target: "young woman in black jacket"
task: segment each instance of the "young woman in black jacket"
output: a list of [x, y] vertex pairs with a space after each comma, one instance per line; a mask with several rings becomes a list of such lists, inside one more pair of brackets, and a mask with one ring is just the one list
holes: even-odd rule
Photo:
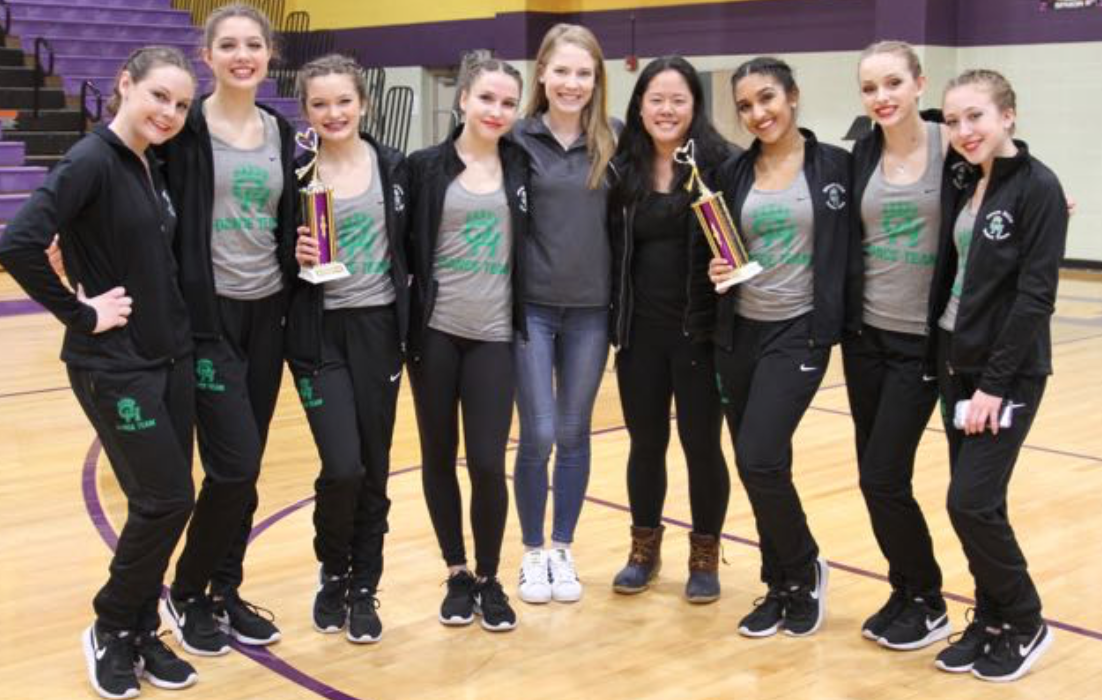
[[296, 185], [293, 173], [294, 139], [290, 125], [278, 114], [256, 103], [257, 92], [266, 76], [274, 38], [268, 18], [250, 5], [234, 4], [215, 9], [206, 23], [203, 54], [215, 78], [215, 92], [193, 104], [183, 131], [164, 148], [168, 184], [180, 217], [180, 233], [175, 243], [182, 287], [188, 305], [195, 344], [197, 435], [205, 475], [167, 602], [168, 614], [185, 649], [202, 656], [229, 653], [229, 636], [247, 644], [269, 644], [279, 639], [280, 632], [264, 612], [242, 600], [238, 591], [243, 579], [243, 561], [257, 501], [256, 481], [283, 371], [283, 334], [287, 289], [299, 269], [294, 257]]
[[1007, 490], [1016, 460], [1037, 412], [1051, 367], [1050, 325], [1067, 233], [1068, 203], [1054, 173], [1029, 153], [1026, 143], [1013, 139], [1016, 111], [1014, 91], [1002, 75], [988, 70], [970, 70], [948, 83], [943, 106], [952, 146], [980, 171], [961, 195], [943, 203], [943, 222], [928, 323], [936, 328], [938, 381], [950, 454], [949, 516], [965, 552], [976, 586], [975, 614], [962, 636], [939, 654], [935, 665], [948, 672], [968, 672], [987, 681], [1012, 681], [1025, 674], [1052, 643], [1052, 633], [1041, 617], [1041, 601], [1007, 516]]
[[860, 245], [851, 247], [850, 256], [855, 262], [846, 308], [856, 330], [846, 335], [842, 347], [847, 390], [854, 423], [861, 487], [877, 542], [889, 565], [890, 598], [862, 624], [862, 636], [894, 650], [916, 650], [948, 636], [951, 630], [941, 589], [942, 579], [927, 524], [911, 488], [915, 454], [937, 399], [936, 375], [926, 364], [926, 317], [941, 218], [942, 187], [956, 189], [967, 165], [958, 154], [948, 154], [949, 135], [938, 110], [918, 111], [918, 100], [927, 84], [916, 53], [907, 43], [887, 40], [870, 46], [864, 51], [858, 68], [861, 97], [874, 129], [854, 145], [854, 220], [859, 222]]
[[656, 58], [642, 71], [632, 93], [612, 170], [617, 174], [611, 198], [609, 231], [613, 250], [613, 301], [611, 325], [621, 404], [631, 443], [626, 475], [632, 516], [631, 548], [627, 564], [614, 576], [613, 589], [623, 594], [644, 592], [661, 567], [662, 514], [666, 492], [666, 455], [670, 434], [670, 403], [676, 399], [676, 424], [687, 462], [693, 528], [690, 534], [689, 578], [684, 593], [691, 603], [709, 603], [719, 598], [721, 588], [718, 576], [719, 542], [728, 504], [729, 477], [721, 446], [722, 416], [716, 385], [710, 336], [714, 328], [715, 297], [706, 277], [709, 249], [690, 206], [693, 196], [683, 188], [692, 170], [674, 161], [674, 151], [692, 139], [697, 161], [707, 175], [733, 152], [708, 120], [700, 78], [691, 64], [679, 56]]
[[[146, 47], [131, 54], [121, 70], [110, 109], [115, 115], [108, 126], [99, 126], [77, 143], [51, 172], [47, 180], [9, 224], [0, 243], [0, 262], [23, 288], [67, 326], [62, 352], [74, 393], [95, 430], [127, 501], [127, 516], [111, 561], [109, 579], [93, 600], [96, 620], [81, 636], [91, 685], [104, 698], [130, 698], [140, 694], [139, 674], [160, 688], [185, 688], [197, 680], [193, 667], [176, 657], [158, 637], [158, 601], [167, 564], [191, 514], [194, 498], [191, 470], [194, 411], [191, 340], [186, 306], [180, 291], [172, 247], [177, 218], [151, 149], [180, 131], [197, 84], [189, 62], [176, 48]], [[45, 251], [56, 231], [75, 293], [66, 288], [48, 264]]]
[[[478, 613], [483, 627], [494, 632], [514, 629], [517, 620], [497, 577], [508, 507], [504, 454], [512, 417], [514, 386], [512, 343], [515, 332], [525, 339], [521, 257], [516, 253], [525, 241], [528, 213], [527, 188], [528, 158], [518, 146], [504, 138], [518, 116], [522, 80], [520, 74], [505, 62], [474, 53], [465, 58], [458, 87], [465, 122], [449, 140], [410, 155], [411, 225], [409, 262], [414, 277], [410, 329], [411, 361], [409, 367], [420, 435], [424, 494], [449, 575], [439, 618], [444, 625], [468, 625]], [[477, 564], [474, 575], [468, 569], [463, 534], [461, 496], [456, 472], [461, 408], [471, 492], [470, 512]]]
[[[364, 72], [353, 58], [329, 54], [301, 67], [297, 83], [304, 113], [320, 139], [317, 155], [304, 154], [299, 160], [304, 182], [314, 177], [332, 189], [339, 260], [350, 276], [316, 285], [299, 279], [293, 284], [286, 331], [287, 354], [321, 460], [321, 473], [315, 482], [314, 551], [321, 565], [320, 584], [313, 606], [314, 627], [321, 632], [339, 632], [347, 625], [346, 638], [359, 644], [379, 641], [383, 629], [376, 611], [388, 512], [387, 481], [408, 316], [408, 290], [406, 261], [406, 169], [404, 155], [360, 134], [360, 123], [369, 101]], [[299, 229], [297, 259], [305, 268], [319, 263], [318, 244], [305, 226]]]
[[[800, 93], [789, 66], [776, 58], [757, 58], [741, 65], [731, 78], [738, 118], [756, 139], [748, 152], [722, 166], [716, 184], [725, 194], [735, 225], [740, 229], [750, 255], [765, 271], [723, 294], [717, 311], [716, 366], [739, 473], [755, 514], [762, 558], [761, 576], [769, 590], [738, 626], [741, 634], [753, 637], [770, 636], [782, 628], [790, 636], [807, 636], [818, 630], [824, 618], [828, 568], [809, 529], [792, 477], [792, 437], [825, 374], [832, 345], [840, 340], [843, 327], [843, 299], [850, 231], [850, 155], [837, 147], [821, 144], [810, 131], [799, 129], [795, 118]], [[712, 282], [725, 281], [733, 271], [718, 258], [710, 266]]]

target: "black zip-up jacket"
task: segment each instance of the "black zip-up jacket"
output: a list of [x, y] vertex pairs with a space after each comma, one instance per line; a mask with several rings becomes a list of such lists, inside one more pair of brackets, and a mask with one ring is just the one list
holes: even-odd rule
[[[949, 372], [979, 375], [978, 389], [992, 396], [1005, 397], [1016, 375], [1041, 376], [1052, 374], [1050, 328], [1050, 317], [1054, 310], [1060, 263], [1064, 254], [1068, 221], [1067, 200], [1055, 173], [1029, 154], [1026, 143], [1015, 140], [1019, 152], [1012, 158], [996, 158], [982, 204], [978, 212], [966, 263], [966, 273], [947, 361]], [[956, 217], [975, 192], [975, 181], [950, 201], [943, 203], [941, 232], [928, 320], [929, 329], [934, 329], [948, 301], [958, 262], [951, 238]]]
[[[192, 351], [187, 310], [178, 285], [176, 264], [172, 250], [176, 218], [152, 151], [147, 151], [149, 173], [139, 157], [105, 126], [99, 126], [74, 145], [8, 225], [0, 244], [0, 262], [32, 297], [56, 316], [67, 327], [60, 359], [77, 368], [118, 371], [148, 369], [174, 361]], [[68, 276], [90, 299], [120, 285], [134, 301], [127, 325], [93, 335], [97, 313], [63, 285], [49, 265], [45, 251], [57, 231]]]
[[[841, 148], [818, 142], [813, 132], [800, 128], [805, 140], [805, 150], [803, 171], [808, 183], [813, 207], [813, 305], [809, 343], [813, 347], [825, 347], [837, 343], [841, 338], [845, 317], [845, 286], [852, 273], [846, 267], [853, 263], [849, 251], [856, 238], [851, 211], [857, 205], [852, 196], [852, 165], [850, 153]], [[754, 166], [761, 152], [761, 141], [755, 140], [750, 149], [741, 156], [729, 159], [716, 173], [717, 187], [725, 192], [729, 209], [736, 226], [741, 227], [743, 206], [754, 184]], [[717, 311], [715, 343], [726, 350], [732, 347], [738, 286], [719, 298]]]
[[[167, 183], [179, 215], [179, 233], [176, 238], [176, 255], [180, 268], [180, 282], [191, 316], [191, 324], [194, 336], [204, 338], [218, 338], [221, 332], [216, 296], [211, 250], [212, 223], [214, 200], [213, 153], [210, 134], [201, 104], [208, 96], [193, 102], [183, 131], [158, 150], [165, 162]], [[297, 223], [297, 183], [293, 169], [295, 141], [293, 128], [281, 115], [265, 105], [256, 105], [275, 117], [279, 128], [283, 174], [283, 191], [279, 200], [276, 232], [278, 260], [284, 275], [285, 293], [298, 273], [298, 265], [294, 254]]]
[[[610, 341], [617, 351], [627, 348], [630, 344], [635, 301], [635, 291], [632, 278], [634, 246], [634, 219], [639, 203], [635, 201], [624, 202], [621, 197], [615, 196], [615, 185], [610, 199], [608, 228], [612, 252], [612, 292], [609, 323]], [[688, 227], [683, 237], [687, 250], [688, 267], [685, 272], [686, 304], [682, 317], [682, 333], [694, 342], [709, 340], [715, 327], [716, 296], [707, 275], [711, 252], [695, 213], [690, 213]], [[629, 166], [622, 156], [610, 164], [609, 174], [615, 179]], [[710, 187], [714, 186], [713, 169], [701, 162], [701, 177]], [[685, 179], [675, 177], [675, 187], [683, 187]], [[694, 191], [691, 201], [695, 201], [699, 193]]]
[[[409, 188], [407, 167], [404, 155], [395, 149], [379, 144], [370, 136], [361, 135], [373, 148], [377, 158], [384, 203], [386, 232], [391, 265], [390, 274], [395, 293], [395, 309], [397, 320], [397, 342], [404, 353], [408, 329], [410, 291], [406, 257], [408, 222], [407, 193]], [[296, 371], [315, 372], [320, 369], [322, 338], [322, 321], [324, 310], [324, 285], [309, 283], [296, 277], [291, 288], [285, 336], [285, 351], [289, 362]], [[306, 165], [314, 155], [305, 153], [295, 162], [296, 168]]]
[[[859, 333], [862, 326], [865, 264], [864, 257], [864, 225], [861, 215], [861, 205], [864, 193], [875, 169], [879, 167], [884, 147], [884, 136], [882, 128], [875, 124], [873, 130], [855, 143], [852, 153], [853, 163], [853, 192], [851, 212], [854, 223], [855, 237], [851, 240], [849, 252], [850, 260], [847, 270], [846, 301], [846, 320], [845, 329], [847, 333]], [[946, 153], [942, 174], [941, 199], [942, 203], [954, 200], [957, 192], [964, 188], [973, 176], [973, 167], [950, 147]], [[922, 110], [920, 114], [924, 122], [944, 123], [943, 115], [939, 109]]]
[[[463, 127], [459, 127], [452, 137], [438, 144], [413, 153], [408, 159], [411, 207], [409, 245], [407, 259], [413, 279], [410, 307], [409, 346], [412, 359], [418, 360], [422, 337], [431, 319], [438, 287], [433, 274], [436, 247], [447, 188], [466, 167], [455, 149], [455, 140]], [[511, 275], [514, 328], [527, 338], [523, 289], [523, 256], [519, 253], [524, 249], [528, 227], [528, 158], [521, 147], [504, 137], [498, 144], [498, 153], [502, 164], [505, 194], [510, 212], [513, 238]]]

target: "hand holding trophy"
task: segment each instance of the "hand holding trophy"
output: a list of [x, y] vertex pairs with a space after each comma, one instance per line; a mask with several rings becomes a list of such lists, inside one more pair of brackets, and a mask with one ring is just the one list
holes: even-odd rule
[[696, 214], [713, 254], [713, 258], [722, 258], [733, 270], [732, 277], [715, 284], [716, 292], [722, 292], [735, 285], [748, 280], [762, 272], [761, 264], [750, 260], [729, 213], [721, 192], [712, 192], [702, 180], [695, 158], [694, 140], [690, 139], [674, 152], [674, 161], [691, 167], [691, 175], [686, 185], [686, 191], [692, 192], [695, 184], [700, 189], [700, 196], [691, 206]]
[[314, 154], [313, 160], [295, 172], [300, 181], [308, 173], [312, 171], [311, 178], [308, 184], [300, 190], [304, 222], [317, 246], [318, 264], [300, 268], [299, 277], [313, 284], [319, 284], [348, 277], [349, 273], [346, 267], [337, 260], [337, 237], [332, 196], [332, 189], [324, 185], [318, 178], [318, 168], [319, 138], [316, 131], [312, 128], [296, 135], [296, 142], [301, 148]]

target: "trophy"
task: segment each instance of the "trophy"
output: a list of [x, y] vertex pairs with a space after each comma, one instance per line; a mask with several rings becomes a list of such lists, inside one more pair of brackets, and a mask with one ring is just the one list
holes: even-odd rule
[[691, 174], [685, 189], [691, 193], [695, 184], [700, 189], [700, 197], [690, 205], [696, 214], [714, 257], [723, 259], [735, 270], [732, 277], [715, 285], [716, 292], [720, 292], [752, 278], [764, 270], [758, 262], [750, 260], [729, 213], [721, 192], [712, 192], [702, 180], [695, 159], [695, 143], [691, 138], [674, 153], [674, 162], [690, 166]]
[[304, 222], [310, 229], [310, 234], [318, 244], [319, 262], [313, 266], [300, 268], [299, 277], [313, 284], [342, 279], [350, 274], [345, 266], [337, 260], [337, 235], [332, 194], [332, 189], [326, 186], [318, 179], [317, 164], [319, 148], [319, 137], [314, 129], [310, 128], [296, 135], [296, 142], [301, 148], [314, 154], [310, 162], [303, 167], [296, 170], [297, 177], [301, 180], [307, 173], [312, 171], [311, 178], [307, 185], [299, 190], [301, 198]]

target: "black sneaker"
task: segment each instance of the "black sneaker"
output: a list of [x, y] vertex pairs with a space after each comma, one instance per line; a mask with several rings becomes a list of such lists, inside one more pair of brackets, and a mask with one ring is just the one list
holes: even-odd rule
[[[154, 631], [136, 634], [135, 646], [137, 658], [136, 674], [146, 679], [154, 686], [165, 689], [183, 689], [195, 684], [198, 679], [197, 672], [191, 664], [177, 656], [162, 640], [161, 635]], [[170, 634], [167, 630], [162, 634]]]
[[496, 632], [506, 631], [514, 629], [517, 623], [517, 618], [500, 583], [495, 577], [487, 579], [477, 584], [474, 590], [474, 612], [482, 616], [481, 624], [484, 629]]
[[814, 564], [814, 579], [812, 583], [791, 588], [786, 592], [784, 630], [786, 635], [800, 637], [814, 634], [821, 626], [826, 614], [826, 599], [829, 569], [823, 558], [817, 558]]
[[949, 636], [949, 645], [936, 656], [935, 665], [938, 669], [952, 673], [965, 673], [971, 671], [975, 662], [987, 653], [990, 646], [1001, 632], [1000, 628], [991, 626], [972, 608], [968, 612], [974, 615], [962, 634]]
[[738, 632], [744, 636], [757, 638], [772, 636], [778, 632], [784, 620], [785, 598], [784, 592], [779, 588], [770, 587], [767, 595], [754, 601], [754, 609], [741, 620], [738, 627]]
[[317, 631], [328, 634], [339, 632], [345, 625], [348, 617], [347, 596], [349, 581], [347, 574], [343, 575], [326, 575], [323, 566], [319, 572], [319, 584], [313, 606], [313, 625]]
[[890, 649], [904, 651], [920, 649], [949, 636], [952, 630], [944, 601], [939, 599], [929, 602], [921, 596], [916, 596], [907, 601], [904, 608], [883, 633], [879, 640], [880, 645]]
[[258, 646], [269, 645], [281, 639], [281, 633], [274, 623], [274, 614], [269, 610], [245, 601], [234, 591], [222, 597], [214, 597], [215, 617], [223, 631], [242, 644]]
[[451, 626], [464, 626], [473, 622], [475, 601], [474, 600], [474, 589], [477, 582], [468, 570], [462, 570], [449, 577], [446, 582], [447, 586], [447, 593], [440, 609], [439, 618], [441, 623]]
[[1039, 626], [1029, 629], [1012, 627], [1004, 624], [1001, 633], [990, 647], [988, 653], [976, 660], [971, 670], [974, 676], [986, 681], [999, 682], [1008, 682], [1016, 680], [1026, 674], [1034, 664], [1047, 650], [1052, 645], [1053, 635], [1047, 625], [1042, 622]]
[[171, 592], [165, 599], [165, 606], [175, 638], [185, 651], [202, 656], [217, 656], [227, 654], [230, 650], [229, 637], [222, 630], [214, 618], [211, 601], [204, 595], [194, 596], [180, 601]]
[[348, 627], [346, 635], [349, 640], [355, 643], [366, 644], [379, 642], [382, 635], [382, 624], [377, 612], [380, 603], [371, 590], [367, 588], [360, 588], [351, 592], [348, 597]]
[[107, 633], [97, 630], [95, 622], [82, 635], [82, 646], [91, 683], [93, 687], [100, 696], [113, 699], [138, 697], [140, 691], [140, 686], [135, 668], [135, 651], [133, 635], [128, 632]]
[[862, 636], [872, 641], [878, 641], [890, 624], [902, 611], [906, 604], [908, 595], [902, 590], [894, 588], [889, 598], [882, 607], [865, 621], [862, 627]]

